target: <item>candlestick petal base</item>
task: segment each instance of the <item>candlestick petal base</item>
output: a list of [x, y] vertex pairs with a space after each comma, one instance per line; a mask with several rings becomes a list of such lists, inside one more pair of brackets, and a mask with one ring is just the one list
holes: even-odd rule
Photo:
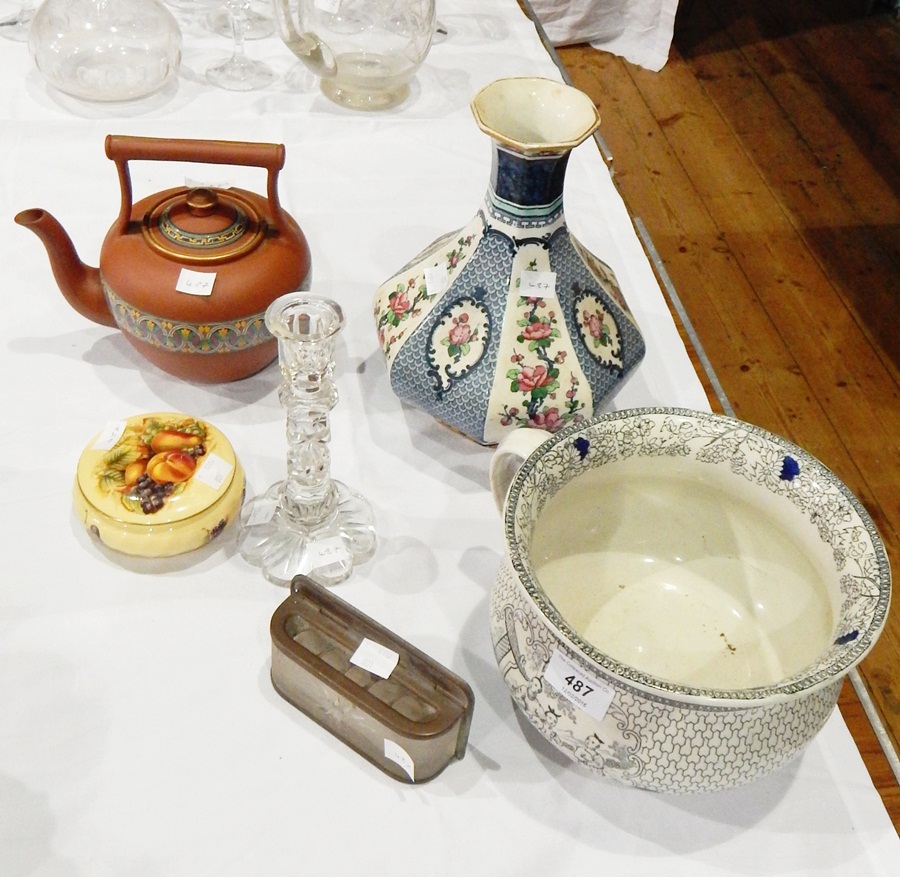
[[243, 506], [238, 549], [247, 562], [260, 567], [268, 580], [286, 586], [300, 573], [323, 585], [334, 585], [348, 578], [354, 567], [373, 556], [376, 545], [373, 511], [367, 500], [330, 476], [329, 430], [328, 413], [337, 403], [337, 391], [332, 380], [334, 343], [344, 321], [340, 307], [330, 300], [297, 291], [277, 298], [266, 311], [265, 324], [277, 341], [283, 382], [278, 397], [287, 414], [288, 476]]
[[266, 492], [245, 504], [241, 518], [240, 551], [245, 560], [262, 568], [265, 578], [277, 584], [288, 585], [296, 575], [303, 574], [323, 585], [337, 584], [347, 578], [355, 566], [366, 561], [373, 555], [376, 543], [373, 512], [367, 500], [340, 482], [332, 481], [337, 501], [332, 513], [326, 520], [310, 523], [303, 520], [283, 500], [284, 482], [273, 484]]

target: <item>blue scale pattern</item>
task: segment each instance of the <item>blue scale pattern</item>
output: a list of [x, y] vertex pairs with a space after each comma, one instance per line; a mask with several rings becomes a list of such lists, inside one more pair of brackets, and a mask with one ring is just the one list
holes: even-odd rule
[[[510, 279], [509, 272], [517, 244], [506, 235], [489, 227], [476, 252], [432, 313], [406, 340], [392, 365], [391, 380], [394, 392], [404, 401], [428, 411], [439, 420], [478, 441], [483, 441], [487, 405], [497, 367], [501, 320], [504, 314]], [[639, 331], [608, 293], [574, 248], [566, 226], [561, 226], [550, 240], [550, 265], [557, 275], [557, 291], [568, 332], [580, 364], [592, 388], [596, 410], [644, 356], [645, 344]], [[450, 307], [467, 297], [481, 302], [492, 317], [485, 353], [476, 365], [464, 374], [453, 379], [445, 390], [432, 372], [428, 356], [432, 335]], [[615, 319], [619, 332], [622, 368], [608, 366], [598, 361], [583, 344], [576, 305], [585, 290], [596, 295]]]
[[483, 438], [486, 404], [480, 401], [489, 399], [498, 353], [500, 326], [492, 322], [488, 342], [483, 356], [475, 366], [462, 376], [454, 379], [449, 387], [441, 393], [438, 379], [430, 373], [428, 349], [434, 329], [452, 305], [465, 298], [472, 298], [482, 302], [489, 314], [503, 316], [509, 283], [509, 273], [515, 249], [513, 241], [504, 234], [488, 229], [476, 252], [443, 297], [443, 301], [406, 340], [392, 364], [391, 371], [392, 388], [400, 399], [427, 411], [439, 420], [478, 441]]
[[[635, 325], [624, 313], [574, 249], [566, 226], [554, 233], [550, 248], [550, 269], [556, 273], [557, 291], [569, 336], [572, 341], [580, 366], [584, 371], [593, 390], [595, 413], [602, 403], [626, 376], [638, 365], [645, 355], [645, 341]], [[585, 290], [595, 294], [615, 320], [619, 333], [621, 369], [604, 365], [583, 344], [576, 305]]]

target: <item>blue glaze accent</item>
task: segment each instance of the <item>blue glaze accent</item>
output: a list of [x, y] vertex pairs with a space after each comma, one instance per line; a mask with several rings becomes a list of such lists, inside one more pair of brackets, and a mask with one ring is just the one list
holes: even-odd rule
[[787, 454], [784, 459], [780, 475], [781, 480], [791, 481], [800, 474], [800, 467], [798, 462], [792, 457]]
[[850, 632], [839, 637], [835, 641], [835, 645], [845, 645], [857, 639], [859, 632], [858, 630], [854, 630]]
[[547, 156], [531, 157], [509, 151], [499, 144], [494, 150], [490, 186], [500, 202], [506, 202], [519, 208], [544, 207], [561, 203], [569, 152]]
[[582, 461], [586, 458], [590, 445], [590, 441], [583, 437], [577, 437], [573, 443]]

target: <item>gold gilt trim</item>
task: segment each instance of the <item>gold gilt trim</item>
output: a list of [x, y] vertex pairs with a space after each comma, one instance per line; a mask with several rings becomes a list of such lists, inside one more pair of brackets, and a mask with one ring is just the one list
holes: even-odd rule
[[159, 231], [165, 238], [177, 245], [205, 250], [225, 246], [241, 238], [247, 231], [249, 224], [247, 215], [235, 205], [236, 216], [232, 224], [226, 228], [212, 233], [192, 233], [179, 228], [171, 219], [172, 205], [163, 211], [158, 222]]

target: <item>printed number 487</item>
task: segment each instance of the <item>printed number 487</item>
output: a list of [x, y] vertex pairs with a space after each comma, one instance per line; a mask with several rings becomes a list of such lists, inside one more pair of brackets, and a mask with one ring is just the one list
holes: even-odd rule
[[564, 677], [566, 682], [574, 692], [585, 695], [589, 695], [594, 689], [582, 680], [573, 675], [571, 675]]

